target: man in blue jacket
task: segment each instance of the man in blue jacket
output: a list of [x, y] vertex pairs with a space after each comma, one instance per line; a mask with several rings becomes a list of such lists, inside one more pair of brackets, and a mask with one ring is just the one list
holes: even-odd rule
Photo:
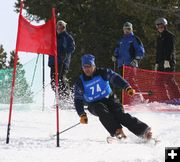
[[[58, 61], [58, 70], [59, 76], [58, 74], [59, 86], [59, 94], [60, 96], [64, 96], [68, 95], [67, 89], [68, 91], [68, 86], [66, 76], [67, 72], [68, 73], [71, 60], [71, 58], [75, 50], [75, 43], [73, 37], [66, 31], [66, 27], [67, 23], [62, 20], [61, 20], [57, 22], [57, 43]], [[55, 91], [55, 67], [54, 58], [53, 56], [49, 56], [48, 66], [50, 67], [51, 86], [54, 91]]]
[[124, 34], [123, 36], [118, 42], [114, 52], [114, 56], [112, 56], [112, 61], [114, 61], [114, 63], [117, 59], [118, 63], [118, 68], [120, 68], [124, 65], [136, 67], [138, 67], [139, 62], [144, 56], [145, 51], [143, 45], [141, 41], [138, 37], [134, 35], [133, 30], [132, 24], [130, 22], [126, 22], [125, 24], [124, 22], [123, 29]]
[[110, 84], [117, 88], [124, 89], [128, 95], [133, 96], [135, 92], [126, 80], [124, 80], [121, 76], [110, 69], [104, 68], [97, 68], [95, 65], [95, 58], [92, 54], [87, 54], [82, 57], [82, 68], [83, 72], [75, 84], [75, 92], [74, 101], [75, 107], [77, 112], [80, 117], [80, 123], [84, 124], [88, 124], [88, 119], [83, 106], [87, 104], [89, 112], [98, 117], [100, 121], [105, 128], [110, 134], [113, 138], [115, 135], [118, 139], [127, 138], [123, 131], [122, 125], [128, 128], [132, 132], [139, 137], [147, 139], [151, 139], [152, 135], [151, 128], [146, 124], [134, 117], [129, 114], [124, 112], [122, 104], [118, 100], [114, 98], [114, 95]]

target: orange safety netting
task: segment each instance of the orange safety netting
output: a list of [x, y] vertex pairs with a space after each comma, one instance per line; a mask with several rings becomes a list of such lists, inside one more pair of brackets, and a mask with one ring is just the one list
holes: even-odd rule
[[133, 104], [141, 102], [147, 100], [150, 102], [156, 101], [160, 102], [176, 104], [180, 105], [180, 72], [161, 72], [149, 70], [145, 70], [126, 66], [124, 68], [124, 77], [131, 85], [136, 91], [136, 92], [140, 92], [133, 97], [129, 97], [126, 93], [123, 93], [123, 103], [126, 104]]

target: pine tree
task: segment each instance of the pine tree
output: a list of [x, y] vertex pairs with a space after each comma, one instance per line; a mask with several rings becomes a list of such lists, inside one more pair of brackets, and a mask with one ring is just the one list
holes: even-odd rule
[[2, 99], [3, 100], [5, 100], [3, 96], [4, 92], [4, 87], [3, 89], [5, 82], [6, 77], [5, 79], [5, 74], [6, 74], [4, 69], [6, 68], [6, 62], [7, 54], [4, 50], [3, 45], [0, 45], [0, 103], [3, 103]]
[[[32, 94], [34, 93], [32, 93], [28, 84], [25, 77], [25, 69], [24, 71], [23, 66], [19, 61], [19, 57], [17, 63], [16, 76], [14, 96], [15, 96], [14, 102], [17, 103], [32, 103], [33, 101]], [[10, 61], [8, 62], [9, 64], [8, 68], [11, 69], [13, 69], [14, 65], [15, 52], [13, 51], [11, 52], [10, 53]], [[12, 79], [12, 73], [10, 73], [11, 75], [11, 77], [8, 77]]]
[[[23, 66], [19, 61], [19, 59], [18, 59], [16, 72], [16, 76], [14, 94], [14, 103], [32, 103], [33, 101], [32, 93], [28, 84], [25, 77], [25, 71], [23, 70]], [[15, 54], [13, 50], [11, 53], [10, 51], [10, 60], [8, 61], [8, 65], [4, 68], [0, 70], [0, 103], [8, 104], [10, 101], [10, 95], [12, 83], [12, 76], [14, 64], [14, 58]], [[4, 52], [4, 56], [3, 58], [6, 58], [6, 54], [3, 49], [2, 47], [1, 50], [3, 54]], [[6, 59], [3, 59], [3, 67], [5, 67], [6, 60], [5, 62], [4, 60]], [[1, 58], [3, 57], [0, 57]]]
[[[10, 60], [8, 62], [8, 68], [13, 68], [14, 67], [14, 63], [15, 53], [16, 52], [12, 51], [10, 53]], [[20, 65], [19, 60], [19, 58], [17, 58], [17, 65]]]
[[6, 67], [6, 65], [7, 53], [5, 52], [4, 51], [3, 45], [0, 45], [0, 69], [5, 69]]

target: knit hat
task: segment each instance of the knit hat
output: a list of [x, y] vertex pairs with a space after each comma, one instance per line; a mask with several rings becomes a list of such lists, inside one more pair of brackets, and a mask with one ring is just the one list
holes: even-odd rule
[[95, 56], [94, 56], [91, 54], [86, 54], [81, 57], [82, 65], [82, 66], [87, 65], [95, 66]]

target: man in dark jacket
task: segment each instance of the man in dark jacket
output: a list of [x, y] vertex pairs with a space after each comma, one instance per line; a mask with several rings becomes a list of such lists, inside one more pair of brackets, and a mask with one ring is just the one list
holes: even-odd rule
[[[59, 86], [59, 94], [60, 96], [64, 96], [68, 95], [67, 89], [68, 91], [68, 85], [66, 77], [67, 72], [68, 73], [72, 55], [73, 55], [75, 48], [75, 43], [73, 37], [66, 31], [66, 27], [67, 23], [61, 20], [57, 22], [57, 42], [58, 60], [58, 70], [59, 76], [58, 74]], [[48, 66], [50, 67], [51, 86], [54, 91], [55, 91], [55, 67], [54, 58], [53, 56], [49, 56]]]
[[164, 18], [158, 18], [155, 22], [156, 27], [159, 34], [157, 38], [156, 45], [156, 59], [155, 70], [162, 71], [171, 72], [175, 71], [175, 66], [176, 62], [175, 57], [175, 36], [171, 32], [167, 30], [167, 25], [168, 23], [166, 19]]
[[124, 80], [121, 76], [110, 69], [104, 68], [96, 68], [95, 63], [95, 58], [92, 54], [87, 54], [82, 57], [82, 68], [83, 72], [80, 76], [75, 85], [75, 94], [74, 101], [75, 107], [77, 112], [80, 117], [80, 123], [87, 124], [88, 120], [87, 115], [84, 110], [84, 105], [87, 105], [89, 112], [96, 116], [98, 116], [100, 121], [105, 128], [110, 134], [111, 136], [116, 137], [120, 139], [126, 137], [122, 129], [122, 125], [126, 127], [137, 136], [147, 139], [151, 139], [152, 135], [151, 128], [146, 124], [134, 117], [127, 113], [124, 113], [122, 104], [118, 100], [114, 98], [113, 92], [110, 86], [111, 83], [114, 87], [124, 89], [131, 97], [135, 92], [126, 80]]
[[[163, 72], [175, 72], [176, 60], [175, 51], [176, 53], [175, 44], [175, 35], [170, 32], [167, 28], [167, 24], [168, 24], [167, 20], [164, 18], [158, 18], [155, 22], [156, 27], [159, 35], [158, 35], [156, 43], [156, 59], [155, 70], [157, 70]], [[180, 96], [180, 89], [173, 74], [164, 73], [167, 75], [158, 75], [156, 79], [156, 81], [158, 85], [160, 84], [161, 86], [159, 90], [160, 91], [164, 90], [164, 96], [166, 96], [166, 99], [171, 101], [179, 98], [177, 97]]]

